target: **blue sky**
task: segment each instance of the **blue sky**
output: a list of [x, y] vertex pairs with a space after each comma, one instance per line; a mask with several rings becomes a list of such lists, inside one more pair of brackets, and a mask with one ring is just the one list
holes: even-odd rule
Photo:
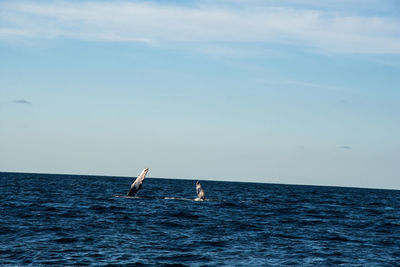
[[223, 0], [215, 1], [128, 1], [1, 1], [0, 7], [0, 171], [8, 171], [136, 176], [145, 166], [150, 168], [149, 176], [179, 178], [350, 186], [400, 189], [400, 104], [400, 4], [396, 1], [301, 1], [260, 1]]

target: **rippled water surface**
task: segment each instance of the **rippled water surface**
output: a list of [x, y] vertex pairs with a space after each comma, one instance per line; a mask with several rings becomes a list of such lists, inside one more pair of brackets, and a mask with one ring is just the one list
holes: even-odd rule
[[190, 180], [146, 178], [142, 189], [136, 198], [116, 197], [126, 194], [134, 178], [6, 173], [0, 173], [0, 265], [103, 265], [114, 264], [150, 266], [170, 265], [193, 266], [272, 266], [276, 265], [325, 266], [333, 265], [352, 266], [400, 266], [400, 191], [287, 185], [202, 181], [208, 201], [195, 201], [195, 181]]

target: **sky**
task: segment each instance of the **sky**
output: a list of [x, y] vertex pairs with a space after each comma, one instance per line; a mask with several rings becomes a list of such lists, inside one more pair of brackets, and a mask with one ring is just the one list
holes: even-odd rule
[[137, 176], [143, 168], [150, 167], [149, 177], [362, 187], [400, 189], [400, 4], [398, 0], [294, 0], [134, 1], [6, 1], [0, 1], [0, 171], [122, 176]]

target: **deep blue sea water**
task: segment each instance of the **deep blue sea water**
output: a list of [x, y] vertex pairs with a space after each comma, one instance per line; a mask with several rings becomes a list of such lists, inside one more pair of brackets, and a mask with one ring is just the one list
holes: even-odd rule
[[137, 198], [114, 197], [117, 195], [125, 195], [134, 179], [125, 177], [100, 177], [96, 176], [0, 173], [0, 265], [58, 266], [63, 265], [120, 265], [143, 266], [282, 266], [286, 265], [303, 266], [400, 266], [400, 191], [331, 187], [202, 181], [208, 201], [195, 201], [195, 180], [146, 178]]

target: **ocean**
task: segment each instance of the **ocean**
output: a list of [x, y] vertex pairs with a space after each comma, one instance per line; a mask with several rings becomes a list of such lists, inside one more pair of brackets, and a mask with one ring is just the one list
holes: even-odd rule
[[344, 266], [400, 266], [400, 191], [352, 188], [212, 181], [201, 181], [207, 197], [207, 201], [196, 201], [195, 180], [146, 178], [137, 197], [124, 198], [135, 178], [73, 175], [10, 173], [2, 172], [0, 178], [0, 266], [45, 266], [75, 265], [118, 266]]

